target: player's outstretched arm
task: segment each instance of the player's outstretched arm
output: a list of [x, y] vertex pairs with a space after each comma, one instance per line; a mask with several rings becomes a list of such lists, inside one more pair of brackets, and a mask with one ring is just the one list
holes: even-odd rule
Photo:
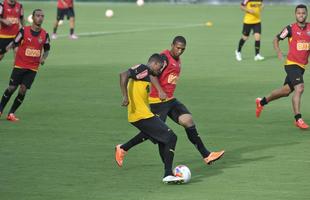
[[279, 45], [279, 41], [281, 41], [277, 38], [279, 37], [275, 37], [275, 39], [273, 41], [273, 46], [276, 52], [279, 59], [282, 60], [283, 60], [283, 55]]
[[120, 105], [124, 106], [127, 106], [129, 104], [128, 97], [127, 86], [129, 78], [129, 71], [125, 71], [121, 73], [120, 74], [120, 84], [121, 92], [123, 97], [122, 104]]
[[154, 76], [151, 75], [150, 78], [152, 84], [154, 85], [158, 92], [160, 100], [164, 101], [165, 100], [167, 99], [167, 95], [164, 91], [159, 83], [158, 78]]

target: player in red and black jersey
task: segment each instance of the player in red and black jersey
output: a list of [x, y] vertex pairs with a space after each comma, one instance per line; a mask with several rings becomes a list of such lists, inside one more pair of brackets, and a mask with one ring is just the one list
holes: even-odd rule
[[49, 36], [47, 32], [41, 27], [44, 17], [44, 12], [40, 9], [35, 9], [33, 12], [33, 24], [30, 26], [26, 26], [19, 31], [13, 42], [8, 45], [7, 50], [13, 47], [16, 52], [14, 66], [10, 79], [9, 86], [5, 91], [2, 97], [0, 104], [0, 115], [2, 114], [4, 109], [10, 98], [19, 86], [18, 94], [7, 116], [7, 120], [14, 121], [18, 120], [14, 114], [23, 101], [27, 90], [30, 89], [38, 70], [40, 65], [43, 65], [48, 55], [50, 48]]
[[70, 27], [70, 33], [69, 38], [72, 39], [78, 39], [78, 37], [75, 33], [74, 35], [75, 21], [74, 3], [73, 1], [75, 0], [58, 0], [57, 5], [57, 14], [56, 21], [54, 24], [52, 39], [57, 39], [57, 35], [56, 33], [58, 28], [59, 22], [59, 21], [64, 20], [64, 17], [67, 16], [68, 21], [69, 19]]
[[[180, 75], [181, 69], [181, 61], [180, 57], [183, 53], [185, 49], [186, 45], [186, 39], [182, 36], [176, 36], [171, 45], [171, 50], [166, 50], [161, 53], [167, 58], [167, 65], [163, 69], [161, 73], [158, 78], [161, 88], [157, 89], [152, 85], [149, 99], [151, 111], [165, 121], [167, 117], [171, 118], [175, 122], [184, 127], [188, 138], [191, 142], [197, 149], [201, 155], [206, 164], [210, 164], [223, 156], [224, 152], [225, 151], [213, 152], [208, 151], [200, 137], [197, 130], [191, 114], [184, 104], [183, 104], [174, 97], [174, 92], [176, 88], [176, 85]], [[146, 139], [145, 134], [142, 132], [130, 140], [126, 143], [120, 146], [124, 153], [134, 146], [142, 142]], [[159, 143], [159, 149], [161, 153], [162, 151], [163, 147]], [[163, 161], [163, 153], [160, 154]]]
[[310, 52], [310, 24], [306, 22], [307, 16], [307, 6], [300, 4], [295, 9], [296, 23], [291, 24], [284, 28], [280, 34], [278, 34], [274, 40], [274, 47], [278, 55], [279, 59], [283, 60], [283, 55], [279, 47], [279, 41], [288, 38], [289, 51], [286, 60], [284, 67], [287, 75], [285, 79], [284, 84], [282, 87], [271, 92], [271, 94], [266, 97], [256, 99], [256, 116], [259, 117], [265, 105], [274, 100], [284, 97], [288, 96], [294, 91], [293, 95], [292, 100], [293, 109], [295, 117], [295, 125], [302, 129], [307, 129], [309, 126], [303, 121], [302, 116], [300, 111], [301, 97], [304, 90], [304, 83], [303, 76], [305, 69], [305, 67], [308, 63]]
[[0, 62], [4, 56], [6, 52], [6, 48], [10, 42], [12, 42], [17, 34], [19, 30], [24, 23], [24, 13], [23, 9], [22, 4], [21, 4], [15, 0], [4, 0], [3, 3], [0, 3]]

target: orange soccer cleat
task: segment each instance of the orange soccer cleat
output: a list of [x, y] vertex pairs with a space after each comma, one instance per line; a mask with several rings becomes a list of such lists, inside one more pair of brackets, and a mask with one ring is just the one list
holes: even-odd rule
[[15, 113], [11, 113], [7, 116], [7, 120], [14, 122], [18, 121], [19, 119], [13, 114]]
[[308, 129], [309, 127], [303, 120], [301, 117], [300, 120], [299, 118], [296, 122], [295, 120], [295, 125], [301, 129]]
[[122, 167], [124, 158], [127, 152], [121, 148], [121, 144], [117, 145], [116, 144], [115, 151], [115, 159], [119, 167]]
[[225, 151], [223, 149], [222, 151], [216, 152], [211, 152], [208, 157], [204, 158], [205, 163], [209, 165], [211, 164], [222, 157], [224, 155]]
[[263, 106], [260, 104], [261, 98], [256, 98], [256, 117], [259, 118], [262, 111], [264, 107], [265, 106]]

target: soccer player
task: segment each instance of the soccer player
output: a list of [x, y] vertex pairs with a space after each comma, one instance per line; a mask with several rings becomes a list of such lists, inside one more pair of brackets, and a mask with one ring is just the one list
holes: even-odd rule
[[17, 88], [19, 86], [18, 94], [7, 116], [7, 120], [12, 121], [18, 121], [19, 119], [15, 116], [15, 112], [22, 103], [25, 97], [27, 91], [31, 86], [34, 80], [40, 65], [43, 65], [48, 55], [49, 49], [50, 51], [49, 37], [48, 33], [41, 27], [44, 19], [44, 12], [40, 9], [35, 9], [32, 14], [33, 22], [31, 26], [26, 26], [19, 31], [13, 42], [8, 45], [7, 49], [14, 48], [16, 53], [15, 58], [14, 67], [12, 71], [8, 88], [5, 90], [0, 103], [0, 115], [2, 114], [4, 109], [6, 105]]
[[24, 23], [24, 13], [23, 9], [22, 4], [21, 4], [15, 0], [4, 0], [3, 3], [0, 3], [0, 62], [3, 58], [6, 51], [6, 46], [13, 41], [19, 30]]
[[70, 33], [69, 38], [72, 39], [78, 39], [78, 37], [75, 33], [74, 35], [75, 22], [75, 18], [74, 5], [73, 0], [58, 0], [57, 7], [57, 16], [56, 21], [54, 24], [52, 39], [57, 39], [57, 35], [56, 33], [58, 28], [59, 22], [59, 21], [64, 19], [64, 16], [67, 16], [68, 21], [69, 19], [70, 29]]
[[310, 24], [306, 22], [307, 16], [308, 14], [306, 5], [300, 4], [295, 9], [296, 23], [291, 24], [285, 27], [282, 32], [277, 35], [273, 43], [279, 59], [283, 60], [283, 55], [279, 46], [279, 41], [288, 38], [289, 49], [284, 68], [287, 75], [285, 79], [284, 84], [282, 87], [271, 92], [271, 94], [266, 97], [256, 99], [256, 117], [259, 117], [265, 105], [266, 105], [270, 102], [280, 98], [289, 96], [294, 90], [292, 98], [292, 102], [293, 110], [295, 117], [295, 125], [302, 129], [307, 129], [309, 126], [303, 121], [302, 116], [300, 111], [301, 97], [304, 90], [304, 84], [303, 75], [305, 70], [305, 66], [307, 65], [310, 52]]
[[[158, 86], [158, 82], [155, 80], [153, 76], [157, 76], [164, 64], [163, 58], [158, 54], [153, 54], [149, 59], [147, 65], [142, 64], [131, 67], [129, 70], [120, 74], [120, 85], [123, 97], [122, 106], [127, 106], [128, 110], [128, 121], [134, 126], [144, 133], [145, 133], [145, 137], [153, 141], [153, 142], [161, 144], [165, 171], [164, 177], [162, 181], [166, 183], [182, 182], [182, 178], [173, 175], [172, 168], [174, 153], [177, 137], [169, 127], [158, 117], [153, 114], [149, 109], [148, 96], [149, 87], [151, 82]], [[119, 145], [116, 148], [115, 157], [118, 165], [122, 167], [122, 160], [118, 159], [122, 156], [122, 150]]]
[[[173, 40], [170, 50], [165, 50], [161, 53], [167, 58], [167, 65], [162, 69], [160, 74], [158, 78], [160, 87], [151, 87], [150, 97], [149, 98], [151, 111], [156, 115], [160, 117], [164, 121], [166, 121], [167, 116], [173, 120], [176, 123], [184, 127], [188, 138], [191, 142], [197, 149], [201, 155], [203, 159], [206, 164], [210, 164], [223, 156], [224, 152], [223, 150], [218, 152], [211, 152], [206, 148], [201, 139], [199, 135], [194, 122], [191, 114], [185, 106], [184, 104], [183, 104], [174, 97], [174, 92], [176, 88], [176, 85], [180, 75], [181, 69], [181, 61], [180, 57], [185, 50], [186, 44], [186, 39], [182, 36], [176, 36]], [[143, 132], [142, 132], [127, 142], [119, 146], [119, 148], [123, 155], [122, 154], [121, 160], [123, 160], [125, 154], [129, 149], [138, 144], [142, 142], [146, 139]], [[159, 149], [162, 149], [160, 143], [159, 145]], [[162, 152], [160, 155], [163, 161]]]
[[261, 29], [261, 12], [263, 8], [263, 0], [243, 0], [240, 7], [245, 13], [243, 23], [242, 37], [241, 38], [238, 45], [238, 49], [235, 52], [236, 60], [241, 62], [242, 58], [241, 51], [244, 44], [249, 37], [251, 31], [252, 29], [254, 33], [255, 43], [255, 55], [254, 59], [255, 61], [259, 61], [264, 59], [264, 57], [260, 55], [260, 51]]

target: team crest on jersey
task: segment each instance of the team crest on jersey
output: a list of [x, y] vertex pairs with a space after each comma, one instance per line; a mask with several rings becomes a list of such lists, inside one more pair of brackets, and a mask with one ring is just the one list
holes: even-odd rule
[[17, 7], [15, 10], [18, 14], [19, 10]]
[[310, 31], [309, 32], [308, 30], [307, 35], [310, 36]]
[[40, 44], [43, 42], [43, 39], [40, 37], [39, 36], [38, 41]]

